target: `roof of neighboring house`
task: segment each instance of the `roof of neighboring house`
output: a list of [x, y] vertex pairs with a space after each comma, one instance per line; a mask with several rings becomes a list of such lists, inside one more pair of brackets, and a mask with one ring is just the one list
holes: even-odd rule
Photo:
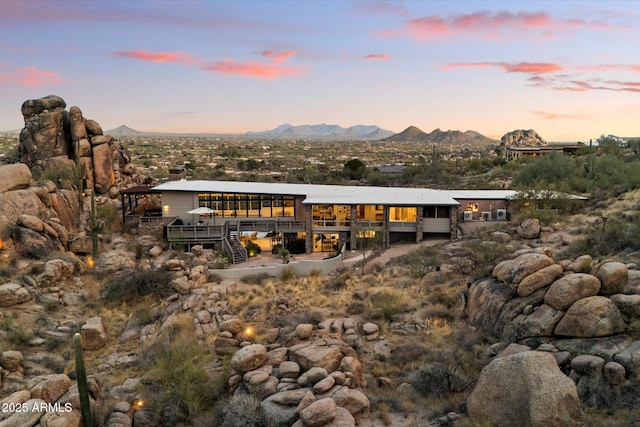
[[513, 198], [517, 193], [517, 191], [511, 190], [447, 190], [451, 197], [457, 200], [461, 199], [466, 200], [509, 200]]
[[539, 199], [555, 199], [566, 198], [574, 200], [588, 200], [587, 197], [565, 193], [550, 191], [537, 191], [531, 190], [527, 191], [505, 190], [448, 190], [451, 197], [457, 200], [511, 200], [518, 199], [519, 195]]
[[460, 204], [451, 197], [447, 191], [421, 188], [408, 188], [386, 187], [325, 185], [226, 181], [182, 181], [170, 181], [159, 185], [153, 188], [160, 191], [248, 193], [249, 194], [273, 194], [306, 196], [303, 204], [343, 204], [347, 205], [366, 204], [389, 205], [397, 206], [406, 205], [442, 205], [456, 206]]

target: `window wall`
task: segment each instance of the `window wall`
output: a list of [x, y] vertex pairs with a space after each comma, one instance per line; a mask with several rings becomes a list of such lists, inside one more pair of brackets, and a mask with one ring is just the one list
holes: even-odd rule
[[215, 210], [217, 217], [295, 217], [295, 203], [294, 196], [280, 195], [244, 194], [233, 193], [199, 193], [199, 206], [203, 207], [208, 207]]
[[390, 207], [389, 212], [390, 210], [389, 221], [408, 222], [415, 222], [417, 215], [417, 207]]
[[312, 218], [314, 226], [322, 226], [331, 227], [333, 226], [348, 227], [351, 214], [351, 207], [348, 205], [312, 205]]

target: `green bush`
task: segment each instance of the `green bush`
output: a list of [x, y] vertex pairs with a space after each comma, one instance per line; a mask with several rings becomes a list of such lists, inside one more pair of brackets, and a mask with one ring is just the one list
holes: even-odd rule
[[395, 316], [404, 311], [404, 306], [401, 301], [401, 297], [397, 293], [388, 291], [382, 291], [375, 294], [371, 295], [370, 300], [371, 307], [370, 308], [371, 312], [370, 314], [373, 319], [382, 319], [390, 323], [395, 317]]
[[146, 296], [152, 296], [163, 300], [174, 292], [170, 282], [170, 273], [162, 270], [150, 270], [137, 268], [130, 274], [120, 276], [108, 282], [105, 286], [103, 293], [103, 299], [107, 305], [118, 305], [123, 303], [132, 304]]
[[249, 257], [253, 257], [261, 253], [261, 249], [259, 245], [258, 245], [252, 241], [247, 241], [245, 245], [245, 250], [246, 248]]
[[[204, 413], [214, 406], [227, 392], [226, 381], [220, 381], [217, 376], [210, 377], [207, 371], [207, 365], [212, 359], [196, 341], [183, 338], [173, 342], [168, 346], [153, 354], [154, 358], [150, 361], [150, 366], [146, 367], [141, 383], [149, 394], [149, 406], [159, 418], [162, 425], [176, 425], [180, 423], [186, 423]], [[226, 378], [227, 372], [221, 371], [216, 375]]]

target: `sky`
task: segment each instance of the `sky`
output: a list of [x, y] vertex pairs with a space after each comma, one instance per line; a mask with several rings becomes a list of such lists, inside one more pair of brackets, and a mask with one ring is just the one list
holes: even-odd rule
[[185, 1], [78, 1], [2, 0], [0, 7], [0, 131], [20, 129], [25, 125], [19, 108], [25, 100], [56, 94], [70, 106], [79, 106], [85, 117], [96, 120], [106, 131], [124, 124], [139, 131], [234, 133], [270, 130], [282, 124], [376, 125], [397, 133], [412, 125], [424, 130], [474, 130], [494, 139], [516, 129], [533, 129], [550, 143], [586, 141], [610, 134], [622, 137], [640, 136], [640, 1], [328, 1]]

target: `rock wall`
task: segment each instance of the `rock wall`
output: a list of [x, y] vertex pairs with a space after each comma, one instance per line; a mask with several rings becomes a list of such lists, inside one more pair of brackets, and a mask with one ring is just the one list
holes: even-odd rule
[[129, 167], [131, 156], [112, 136], [103, 134], [101, 126], [95, 121], [84, 117], [79, 107], [73, 106], [66, 112], [66, 102], [58, 96], [51, 95], [43, 98], [25, 101], [21, 109], [25, 122], [25, 127], [21, 130], [19, 150], [23, 162], [31, 169], [41, 171], [53, 163], [60, 162], [74, 165], [77, 158], [84, 168], [85, 189], [89, 189], [98, 194], [108, 194], [113, 187], [123, 188], [141, 184], [147, 179], [137, 173], [135, 167]]

